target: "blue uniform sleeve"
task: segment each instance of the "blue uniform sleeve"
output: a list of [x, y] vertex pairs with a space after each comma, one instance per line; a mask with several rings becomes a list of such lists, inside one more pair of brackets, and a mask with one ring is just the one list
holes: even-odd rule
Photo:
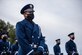
[[47, 53], [48, 55], [49, 53], [49, 52], [47, 44], [45, 44], [45, 50]]
[[38, 51], [40, 51], [44, 52], [44, 39], [42, 38], [42, 34], [40, 38], [40, 43], [38, 49]]
[[16, 36], [18, 40], [19, 45], [22, 49], [24, 53], [25, 52], [26, 55], [28, 52], [32, 52], [33, 51], [31, 46], [29, 45], [28, 40], [23, 37], [27, 37], [25, 35], [24, 27], [20, 22], [16, 24]]
[[15, 51], [14, 49], [14, 45], [12, 45], [11, 48], [11, 54], [14, 55]]
[[66, 52], [69, 53], [70, 53], [69, 48], [69, 44], [67, 42], [65, 45]]
[[77, 47], [75, 43], [74, 48], [75, 46], [74, 51], [77, 52]]
[[53, 48], [53, 49], [55, 55], [56, 50], [55, 49], [55, 45]]

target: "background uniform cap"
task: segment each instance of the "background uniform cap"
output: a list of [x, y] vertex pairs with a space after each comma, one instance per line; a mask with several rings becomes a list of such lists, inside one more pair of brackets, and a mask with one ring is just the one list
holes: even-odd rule
[[73, 35], [74, 35], [73, 31], [72, 33], [68, 34], [68, 36]]
[[2, 40], [4, 37], [7, 38], [9, 37], [5, 34], [1, 36]]
[[[20, 13], [23, 14], [25, 10], [30, 9], [33, 9], [30, 11], [33, 11], [34, 6], [32, 5], [34, 4], [29, 4], [25, 5], [21, 10]], [[31, 10], [28, 10], [28, 12], [29, 11]]]
[[59, 41], [61, 39], [56, 39], [56, 41]]

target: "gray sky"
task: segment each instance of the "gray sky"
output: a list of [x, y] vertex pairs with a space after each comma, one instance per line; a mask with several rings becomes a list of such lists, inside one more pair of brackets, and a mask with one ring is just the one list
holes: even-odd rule
[[21, 8], [25, 5], [29, 3], [30, 3], [34, 4], [35, 8], [34, 7], [35, 11], [35, 17], [34, 21], [39, 24], [42, 30], [43, 35], [46, 36], [46, 42], [48, 45], [50, 53], [54, 54], [53, 53], [53, 46], [56, 44], [55, 41], [57, 38], [61, 38], [61, 46], [60, 44], [62, 52], [66, 55], [65, 47], [65, 43], [70, 39], [66, 36], [71, 32], [75, 32], [76, 39], [75, 40], [75, 41], [77, 45], [78, 51], [80, 54], [81, 55], [82, 55], [82, 47], [81, 43], [82, 39], [81, 40], [82, 36], [81, 38], [82, 34], [81, 35], [82, 31], [82, 28], [81, 30], [82, 26], [82, 0], [0, 0], [0, 19], [2, 19], [6, 21], [8, 21], [15, 26], [17, 22], [23, 19], [23, 17], [20, 13]]

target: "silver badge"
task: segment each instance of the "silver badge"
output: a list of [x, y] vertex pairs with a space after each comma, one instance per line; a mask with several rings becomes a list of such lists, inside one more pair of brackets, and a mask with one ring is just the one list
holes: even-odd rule
[[32, 5], [30, 5], [30, 8], [32, 8]]

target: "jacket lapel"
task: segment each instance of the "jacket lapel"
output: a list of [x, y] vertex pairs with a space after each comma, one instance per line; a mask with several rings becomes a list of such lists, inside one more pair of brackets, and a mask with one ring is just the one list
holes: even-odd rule
[[29, 21], [24, 19], [25, 27], [27, 27], [32, 30], [33, 30], [33, 26]]

